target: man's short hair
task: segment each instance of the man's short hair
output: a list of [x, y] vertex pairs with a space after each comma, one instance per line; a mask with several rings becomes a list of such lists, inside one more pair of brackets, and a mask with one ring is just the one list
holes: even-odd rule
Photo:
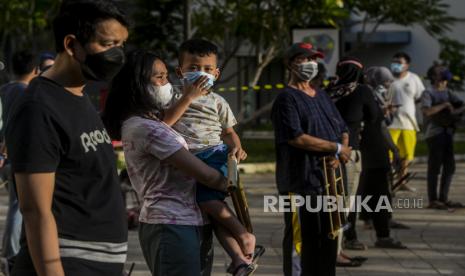
[[129, 23], [124, 13], [116, 5], [112, 0], [65, 0], [61, 6], [59, 13], [53, 22], [53, 27], [55, 39], [55, 45], [57, 53], [64, 51], [63, 41], [66, 36], [71, 34], [76, 36], [77, 40], [83, 45], [89, 42], [94, 36], [97, 25], [104, 20], [115, 19], [125, 27], [129, 27]]
[[407, 53], [403, 52], [399, 52], [397, 53], [392, 57], [395, 58], [399, 58], [397, 59], [404, 58], [408, 65], [409, 63], [410, 65], [411, 60], [410, 56]]
[[193, 55], [197, 55], [202, 57], [204, 56], [208, 56], [212, 54], [216, 56], [218, 56], [218, 47], [210, 41], [203, 39], [193, 38], [195, 39], [190, 39], [182, 43], [180, 47], [178, 53], [178, 57], [179, 63], [181, 66], [183, 61], [184, 55], [184, 53], [188, 53]]
[[35, 55], [31, 52], [27, 50], [23, 50], [15, 53], [12, 58], [12, 69], [13, 73], [17, 76], [21, 76], [29, 74], [37, 67], [37, 59]]

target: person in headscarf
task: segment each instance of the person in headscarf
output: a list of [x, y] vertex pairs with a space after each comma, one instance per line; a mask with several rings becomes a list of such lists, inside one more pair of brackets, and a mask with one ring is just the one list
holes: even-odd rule
[[336, 102], [340, 99], [354, 92], [362, 79], [363, 73], [363, 66], [360, 60], [354, 57], [343, 57], [337, 65], [336, 72], [337, 77], [328, 87], [327, 91], [331, 98]]
[[382, 66], [378, 67], [374, 66], [367, 69], [365, 75], [365, 82], [372, 89], [375, 100], [379, 107], [382, 111], [384, 116], [384, 120], [381, 125], [381, 129], [388, 147], [393, 154], [392, 163], [395, 172], [396, 171], [400, 170], [400, 153], [391, 136], [387, 128], [391, 123], [393, 118], [393, 114], [398, 106], [392, 103], [392, 94], [389, 89], [394, 80], [394, 77], [388, 68]]
[[[328, 87], [327, 91], [333, 100], [341, 115], [349, 129], [349, 145], [353, 149], [349, 160], [345, 165], [346, 179], [347, 195], [354, 196], [358, 187], [361, 170], [360, 134], [363, 121], [371, 121], [375, 119], [377, 112], [377, 106], [371, 95], [371, 89], [362, 83], [363, 77], [363, 65], [359, 59], [352, 57], [344, 57], [337, 63], [336, 74], [337, 79]], [[345, 248], [356, 250], [365, 250], [366, 246], [362, 243], [358, 241], [355, 227], [350, 227], [345, 234]], [[340, 239], [338, 261], [338, 266], [359, 266], [364, 259], [360, 258], [348, 258], [342, 251], [342, 239]], [[356, 212], [350, 212], [348, 221], [355, 226]]]
[[376, 101], [383, 111], [385, 117], [385, 121], [388, 126], [392, 121], [392, 115], [395, 110], [397, 106], [392, 105], [392, 94], [388, 89], [392, 83], [395, 79], [389, 69], [385, 67], [371, 67], [367, 69], [365, 76], [366, 77], [365, 81], [373, 90]]
[[[386, 126], [385, 109], [390, 109], [389, 95], [385, 93], [384, 89], [388, 90], [391, 81], [391, 77], [384, 68], [380, 67], [367, 69], [367, 79], [368, 87], [372, 93], [367, 93], [367, 97], [371, 97], [376, 104], [377, 113], [374, 120], [368, 121], [365, 120], [361, 136], [360, 147], [362, 158], [362, 171], [360, 177], [359, 189], [356, 193], [363, 196], [361, 197], [372, 196], [367, 205], [374, 210], [376, 205], [382, 197], [386, 198], [391, 203], [391, 196], [389, 184], [389, 179], [392, 167], [389, 155], [390, 150], [394, 152], [394, 164], [400, 164], [400, 160], [398, 151], [390, 136]], [[371, 219], [372, 219], [377, 238], [375, 246], [381, 248], [406, 249], [406, 246], [390, 237], [390, 228], [391, 214], [386, 210], [381, 210], [369, 213]]]

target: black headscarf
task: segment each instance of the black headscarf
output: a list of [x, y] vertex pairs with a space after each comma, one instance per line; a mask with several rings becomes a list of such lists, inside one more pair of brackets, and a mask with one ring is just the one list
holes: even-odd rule
[[337, 85], [345, 84], [355, 82], [360, 83], [363, 75], [363, 65], [361, 61], [357, 58], [353, 57], [344, 57], [340, 59], [337, 65], [336, 74], [338, 77]]
[[362, 81], [363, 77], [363, 65], [359, 59], [354, 57], [344, 57], [338, 62], [336, 70], [336, 74], [338, 78], [336, 82], [328, 87], [328, 92], [332, 99], [335, 101], [352, 93]]

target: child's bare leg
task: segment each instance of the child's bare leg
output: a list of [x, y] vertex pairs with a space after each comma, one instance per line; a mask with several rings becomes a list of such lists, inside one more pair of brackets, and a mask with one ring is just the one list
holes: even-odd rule
[[218, 200], [212, 200], [199, 203], [200, 208], [206, 213], [210, 216], [232, 234], [239, 244], [243, 252], [246, 256], [253, 255], [255, 247], [255, 236], [247, 231], [246, 229], [240, 222], [230, 209], [225, 202]]
[[252, 259], [245, 256], [239, 244], [235, 238], [229, 230], [217, 222], [214, 226], [215, 233], [217, 238], [220, 243], [232, 260], [232, 267], [235, 268], [241, 264], [245, 263], [246, 264], [251, 264]]

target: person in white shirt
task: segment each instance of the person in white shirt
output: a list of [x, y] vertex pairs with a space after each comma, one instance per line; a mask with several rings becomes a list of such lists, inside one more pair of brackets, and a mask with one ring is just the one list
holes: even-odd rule
[[[415, 103], [419, 101], [425, 88], [421, 80], [417, 74], [409, 71], [409, 68], [411, 59], [408, 54], [402, 52], [394, 54], [391, 65], [391, 70], [396, 79], [391, 86], [392, 104], [398, 108], [394, 113], [392, 122], [389, 127], [390, 133], [394, 142], [399, 149], [401, 159], [403, 159], [401, 171], [399, 175], [399, 179], [404, 178], [407, 173], [407, 168], [409, 164], [414, 158], [416, 142], [416, 134], [419, 130], [418, 123], [416, 117], [416, 108]], [[405, 190], [415, 190], [403, 183], [401, 187]]]

